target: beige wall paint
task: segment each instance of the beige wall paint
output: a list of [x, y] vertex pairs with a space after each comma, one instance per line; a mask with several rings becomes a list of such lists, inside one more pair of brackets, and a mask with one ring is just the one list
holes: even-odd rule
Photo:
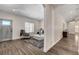
[[20, 34], [19, 36], [20, 32], [20, 30], [25, 28], [25, 22], [31, 22], [35, 24], [35, 31], [34, 29], [35, 33], [38, 29], [39, 27], [39, 21], [35, 20], [29, 19], [25, 17], [20, 16], [9, 13], [8, 13], [1, 11], [0, 12], [0, 18], [3, 19], [8, 19], [13, 21], [13, 23], [12, 28], [13, 26], [13, 32], [12, 39], [16, 39], [20, 38]]

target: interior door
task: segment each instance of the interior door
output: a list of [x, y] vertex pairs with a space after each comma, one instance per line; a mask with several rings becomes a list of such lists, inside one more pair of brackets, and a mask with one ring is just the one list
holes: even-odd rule
[[12, 38], [12, 21], [10, 20], [2, 20], [2, 41], [11, 40]]

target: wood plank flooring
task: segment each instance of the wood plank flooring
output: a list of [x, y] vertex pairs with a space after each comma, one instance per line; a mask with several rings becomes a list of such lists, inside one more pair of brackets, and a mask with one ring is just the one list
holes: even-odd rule
[[51, 53], [53, 53], [57, 55], [78, 55], [78, 44], [77, 44], [75, 39], [75, 35], [69, 35], [68, 38], [64, 38], [61, 40], [53, 47], [48, 51]]
[[17, 40], [11, 41], [1, 42], [0, 45], [0, 55], [78, 55], [78, 48], [76, 47], [78, 47], [75, 42], [75, 36], [74, 35], [70, 35], [68, 38], [64, 38], [61, 40], [53, 47], [46, 53], [45, 53], [40, 49], [34, 46], [27, 41], [29, 40]]
[[34, 47], [34, 46], [30, 44], [25, 42], [26, 41], [20, 40], [16, 40], [12, 41], [4, 42], [0, 43], [0, 55], [44, 55], [45, 53], [36, 47]]

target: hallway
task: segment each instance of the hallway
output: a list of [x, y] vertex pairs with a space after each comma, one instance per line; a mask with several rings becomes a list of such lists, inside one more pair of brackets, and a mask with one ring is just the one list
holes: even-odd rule
[[78, 47], [77, 49], [78, 45], [79, 44], [77, 44], [75, 39], [75, 35], [69, 35], [68, 38], [64, 38], [57, 43], [53, 48], [51, 48], [49, 52], [52, 53], [54, 53], [56, 55], [78, 55]]

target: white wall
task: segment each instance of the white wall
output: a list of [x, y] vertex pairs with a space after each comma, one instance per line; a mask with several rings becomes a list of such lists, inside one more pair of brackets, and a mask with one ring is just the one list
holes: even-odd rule
[[[58, 9], [56, 9], [54, 7], [50, 5], [46, 5], [46, 7], [45, 7], [45, 19], [44, 19], [44, 24], [45, 24], [44, 29], [45, 29], [45, 38], [44, 38], [44, 52], [47, 52], [50, 48], [53, 47], [56, 43], [59, 42], [59, 40], [61, 40], [62, 39], [62, 32], [63, 32], [63, 30], [66, 30], [67, 29], [67, 27], [63, 27], [66, 26], [65, 18], [62, 16], [57, 12], [58, 11]], [[65, 25], [63, 26], [63, 25]]]
[[41, 20], [40, 23], [40, 28], [43, 28], [44, 30], [44, 20]]
[[[66, 18], [63, 16], [63, 14], [61, 14], [60, 10], [61, 11], [61, 9], [63, 9], [62, 11], [64, 11], [64, 9], [63, 9], [64, 7], [63, 8], [60, 6], [61, 7], [55, 8], [55, 30], [54, 33], [55, 33], [55, 42], [58, 42], [59, 40], [62, 39], [62, 33], [64, 31], [67, 30], [67, 23], [66, 23]], [[60, 8], [62, 8], [60, 9]]]
[[68, 24], [68, 33], [71, 34], [75, 34], [75, 22], [74, 21], [69, 23]]
[[63, 31], [67, 29], [66, 27], [66, 23], [63, 16], [61, 16], [58, 12], [57, 14], [57, 10], [55, 10], [55, 21], [54, 26], [55, 24], [54, 36], [54, 40], [55, 38], [53, 45], [55, 45], [58, 41], [62, 39], [62, 35]]
[[79, 33], [79, 20], [78, 22], [79, 18], [79, 17], [76, 17], [74, 21], [68, 23], [68, 30], [69, 34], [72, 34]]
[[45, 13], [44, 26], [45, 33], [43, 34], [45, 35], [44, 42], [44, 52], [47, 52], [52, 46], [53, 41], [54, 43], [54, 10], [50, 8], [52, 7], [50, 5], [46, 5], [45, 10], [44, 8]]
[[35, 20], [29, 19], [25, 17], [20, 16], [9, 13], [8, 13], [1, 11], [0, 12], [0, 18], [3, 19], [9, 19], [13, 21], [13, 27], [12, 25], [13, 29], [13, 32], [12, 39], [16, 39], [20, 38], [20, 30], [25, 28], [25, 24], [26, 20], [28, 22], [33, 22], [35, 25], [35, 31], [34, 29], [35, 33], [38, 29], [39, 27], [39, 23], [38, 25], [39, 21]]
[[79, 33], [79, 21], [78, 21], [76, 22], [75, 23], [75, 33]]

